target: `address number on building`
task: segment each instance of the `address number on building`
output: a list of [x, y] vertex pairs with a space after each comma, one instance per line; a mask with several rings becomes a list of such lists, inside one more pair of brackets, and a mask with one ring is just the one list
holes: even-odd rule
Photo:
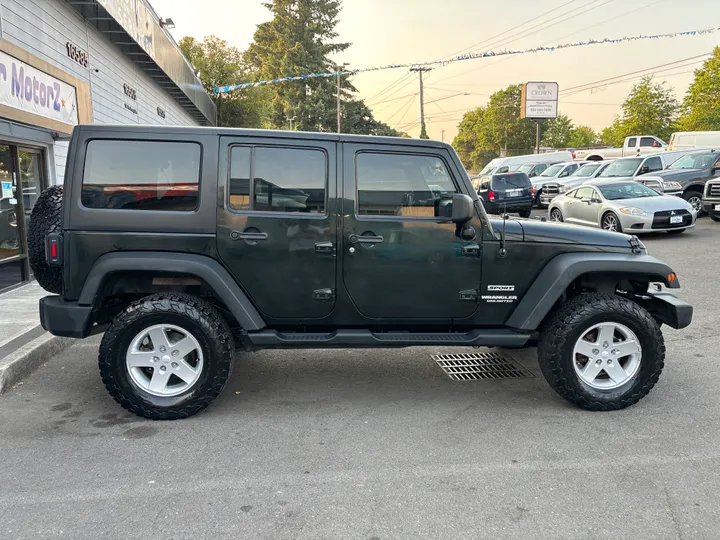
[[75, 61], [84, 67], [88, 68], [89, 58], [88, 53], [80, 48], [74, 44], [68, 41], [66, 45], [68, 57]]
[[123, 84], [124, 93], [129, 97], [134, 100], [137, 100], [137, 94], [136, 89], [135, 89], [126, 83]]

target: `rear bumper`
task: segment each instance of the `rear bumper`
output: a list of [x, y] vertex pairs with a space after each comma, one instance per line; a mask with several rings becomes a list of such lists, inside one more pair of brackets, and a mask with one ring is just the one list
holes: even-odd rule
[[533, 205], [533, 198], [523, 198], [521, 199], [509, 199], [506, 204], [504, 200], [500, 203], [494, 202], [485, 202], [484, 205], [486, 212], [490, 214], [500, 214], [506, 212], [514, 212], [532, 209]]
[[693, 312], [693, 307], [689, 304], [679, 299], [674, 295], [668, 292], [654, 292], [650, 291], [646, 294], [646, 298], [641, 299], [637, 302], [650, 312], [655, 318], [673, 328], [678, 329], [685, 328], [691, 324]]
[[54, 335], [63, 337], [82, 338], [86, 337], [91, 334], [92, 320], [92, 306], [83, 306], [79, 305], [75, 302], [69, 302], [65, 301], [59, 296], [47, 296], [40, 299], [39, 307], [40, 311], [40, 321], [43, 328], [47, 331]]

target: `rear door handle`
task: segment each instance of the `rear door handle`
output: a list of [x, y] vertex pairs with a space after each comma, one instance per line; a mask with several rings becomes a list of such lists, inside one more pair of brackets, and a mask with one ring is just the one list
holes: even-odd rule
[[235, 240], [240, 239], [256, 241], [265, 240], [268, 238], [268, 234], [263, 232], [243, 232], [233, 231], [231, 234], [231, 239]]

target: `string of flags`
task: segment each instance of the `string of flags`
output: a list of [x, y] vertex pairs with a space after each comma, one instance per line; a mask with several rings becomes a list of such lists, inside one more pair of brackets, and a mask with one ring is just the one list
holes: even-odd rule
[[214, 92], [222, 94], [241, 89], [290, 81], [297, 81], [315, 78], [329, 78], [341, 75], [351, 75], [368, 72], [404, 68], [416, 68], [438, 66], [443, 66], [461, 61], [503, 56], [527, 54], [604, 44], [610, 44], [646, 40], [663, 39], [687, 36], [696, 36], [712, 34], [720, 31], [720, 26], [706, 29], [650, 35], [641, 35], [616, 38], [593, 39], [582, 41], [551, 46], [542, 46], [519, 50], [488, 51], [480, 53], [466, 53], [447, 59], [421, 63], [401, 64], [393, 64], [335, 72], [315, 73], [230, 85], [214, 88]]

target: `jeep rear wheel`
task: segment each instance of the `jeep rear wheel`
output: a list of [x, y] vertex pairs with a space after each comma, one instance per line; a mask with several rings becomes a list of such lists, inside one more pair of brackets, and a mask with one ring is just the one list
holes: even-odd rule
[[57, 294], [61, 294], [63, 278], [61, 267], [48, 267], [45, 256], [45, 243], [47, 235], [51, 233], [60, 232], [62, 228], [62, 208], [63, 186], [53, 186], [42, 192], [32, 210], [28, 233], [28, 252], [30, 265], [34, 276], [37, 281], [46, 291]]
[[168, 420], [184, 418], [195, 414], [205, 408], [217, 397], [229, 378], [234, 352], [233, 337], [226, 322], [209, 303], [186, 294], [155, 294], [133, 303], [116, 317], [103, 337], [99, 353], [99, 367], [104, 384], [111, 395], [120, 405], [137, 415], [156, 420]]
[[566, 399], [585, 409], [597, 411], [617, 410], [630, 406], [646, 396], [658, 380], [664, 364], [665, 347], [659, 325], [646, 310], [630, 300], [614, 295], [592, 293], [580, 295], [563, 305], [544, 326], [538, 348], [538, 355], [541, 371], [551, 387]]

